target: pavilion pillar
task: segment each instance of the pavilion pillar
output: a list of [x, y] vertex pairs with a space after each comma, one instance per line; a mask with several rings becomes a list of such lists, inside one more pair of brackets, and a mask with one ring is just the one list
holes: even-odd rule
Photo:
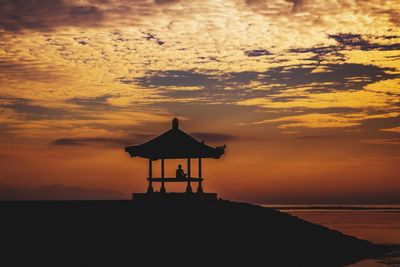
[[162, 193], [166, 193], [165, 183], [164, 168], [164, 159], [161, 159], [161, 179], [162, 177], [160, 192]]
[[187, 160], [187, 177], [188, 181], [186, 189], [186, 193], [192, 193], [191, 180], [190, 182], [191, 176], [191, 169], [190, 164], [191, 162], [189, 157]]
[[148, 179], [149, 183], [148, 186], [147, 193], [152, 193], [154, 192], [152, 184], [152, 161], [153, 160], [149, 159], [149, 176], [148, 174], [149, 181]]
[[200, 158], [198, 158], [198, 175], [199, 181], [197, 191], [197, 193], [203, 193], [202, 182], [202, 159]]

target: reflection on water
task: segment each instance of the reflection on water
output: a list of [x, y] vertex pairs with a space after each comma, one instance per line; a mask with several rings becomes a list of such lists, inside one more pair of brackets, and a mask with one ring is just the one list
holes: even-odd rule
[[374, 259], [361, 261], [351, 265], [347, 266], [348, 267], [389, 267], [387, 266], [394, 267], [399, 267], [400, 265], [400, 252], [395, 252], [382, 259]]
[[[265, 205], [269, 207], [274, 207], [284, 212], [286, 212], [311, 222], [322, 225], [341, 232], [377, 243], [385, 243], [400, 244], [400, 205], [392, 206], [388, 205], [382, 206], [378, 205], [370, 206], [338, 206], [316, 205], [309, 206], [301, 205]], [[400, 266], [400, 253], [398, 252], [384, 259], [370, 260], [363, 261], [349, 266], [356, 267]]]
[[400, 211], [390, 211], [358, 210], [350, 210], [332, 211], [334, 210], [318, 211], [314, 210], [310, 211], [288, 211], [287, 212], [304, 219], [342, 232], [351, 235], [377, 243], [400, 243]]

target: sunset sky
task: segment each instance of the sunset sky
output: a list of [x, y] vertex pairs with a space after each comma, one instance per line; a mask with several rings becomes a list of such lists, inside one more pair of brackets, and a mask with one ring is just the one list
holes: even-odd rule
[[[204, 160], [205, 190], [219, 193], [224, 198], [265, 203], [400, 203], [400, 0], [167, 0], [139, 1], [117, 0], [0, 0], [0, 185], [35, 187], [54, 184], [93, 189], [105, 189], [128, 193], [146, 191], [147, 162], [143, 159], [130, 158], [123, 146], [139, 144], [168, 130], [173, 117], [178, 117], [182, 129], [210, 145], [227, 145], [226, 154], [220, 160]], [[171, 175], [182, 161], [166, 161], [167, 172]], [[185, 190], [183, 185], [175, 190]]]

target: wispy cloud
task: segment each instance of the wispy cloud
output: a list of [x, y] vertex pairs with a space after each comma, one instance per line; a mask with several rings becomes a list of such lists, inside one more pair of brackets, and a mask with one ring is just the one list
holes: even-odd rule
[[363, 141], [366, 143], [376, 145], [400, 145], [400, 138], [388, 138], [386, 139], [369, 139]]
[[400, 116], [399, 112], [376, 114], [370, 114], [365, 112], [363, 113], [306, 113], [308, 114], [290, 116], [282, 117], [249, 123], [244, 123], [240, 125], [260, 124], [273, 123], [278, 123], [278, 128], [282, 128], [282, 129], [298, 127], [315, 128], [340, 128], [351, 127], [361, 125], [362, 121], [366, 120], [375, 119], [394, 118]]
[[108, 137], [89, 137], [67, 138], [62, 138], [52, 141], [50, 145], [59, 146], [78, 146], [99, 145], [103, 145], [109, 147], [116, 147], [119, 149], [124, 146], [131, 144], [137, 144], [146, 140], [154, 136], [146, 134], [142, 134], [140, 135], [136, 135], [133, 137], [118, 138]]
[[400, 126], [396, 127], [390, 128], [379, 129], [382, 131], [397, 133], [400, 133]]

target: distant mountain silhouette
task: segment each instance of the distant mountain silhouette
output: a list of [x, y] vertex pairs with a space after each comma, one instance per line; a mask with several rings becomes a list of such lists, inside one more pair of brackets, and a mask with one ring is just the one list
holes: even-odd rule
[[45, 185], [38, 187], [34, 188], [30, 188], [21, 186], [13, 186], [4, 184], [0, 184], [0, 200], [100, 200], [127, 199], [131, 198], [129, 194], [117, 191], [108, 190], [100, 189], [89, 189], [85, 188], [75, 187], [66, 186], [61, 184]]

